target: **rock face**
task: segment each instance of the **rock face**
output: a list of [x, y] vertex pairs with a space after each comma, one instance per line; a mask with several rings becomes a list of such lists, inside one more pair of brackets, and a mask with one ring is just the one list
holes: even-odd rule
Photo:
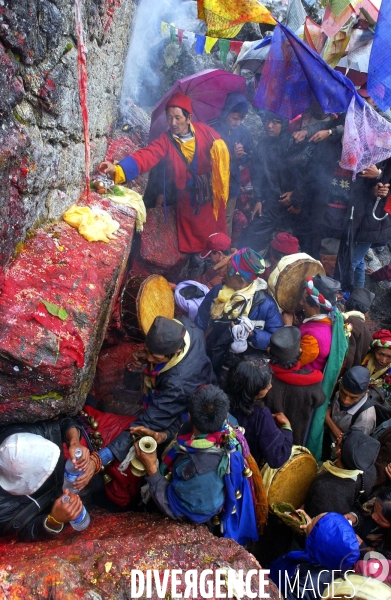
[[[63, 414], [74, 414], [82, 408], [93, 379], [97, 360], [131, 247], [136, 212], [91, 192], [89, 201], [83, 199], [83, 205], [89, 205], [96, 210], [104, 209], [121, 225], [116, 238], [108, 242], [89, 242], [64, 221], [50, 223], [36, 230], [23, 245], [18, 256], [6, 271], [0, 301], [0, 424], [18, 421], [30, 422]], [[64, 311], [57, 317], [56, 309]]]
[[[0, 5], [0, 268], [7, 263], [19, 241], [23, 240], [26, 232], [37, 221], [59, 217], [70, 204], [79, 198], [84, 179], [84, 153], [83, 134], [77, 83], [77, 64], [74, 9], [73, 0], [3, 0]], [[92, 162], [95, 166], [104, 157], [106, 146], [106, 135], [115, 116], [121, 87], [124, 58], [128, 47], [131, 20], [135, 9], [133, 0], [86, 0], [83, 4], [83, 17], [88, 58], [88, 99], [92, 153]]]
[[[134, 513], [111, 515], [97, 510], [92, 513], [91, 523], [88, 529], [81, 533], [74, 532], [69, 525], [55, 540], [28, 544], [10, 543], [0, 546], [0, 589], [8, 600], [37, 600], [43, 598], [97, 600], [131, 600], [131, 571], [137, 569], [146, 574], [146, 570], [157, 569], [162, 583], [165, 570], [182, 569], [181, 583], [176, 590], [183, 595], [185, 590], [184, 571], [196, 568], [199, 577], [203, 570], [232, 569], [236, 571], [244, 569], [244, 577], [250, 569], [262, 569], [255, 558], [232, 540], [213, 537], [204, 526], [177, 524], [159, 515], [151, 514], [146, 520], [145, 515]], [[150, 595], [142, 595], [154, 599], [161, 597], [171, 598], [171, 577], [168, 578], [167, 594], [158, 596], [154, 582]], [[270, 581], [265, 590], [272, 600], [279, 599], [277, 588]], [[257, 578], [252, 577], [252, 592], [258, 592]], [[201, 598], [200, 594], [190, 594], [189, 598]], [[243, 600], [247, 599], [248, 595], [242, 595]], [[212, 579], [214, 575], [209, 575], [207, 579]], [[222, 587], [223, 594], [228, 592]]]

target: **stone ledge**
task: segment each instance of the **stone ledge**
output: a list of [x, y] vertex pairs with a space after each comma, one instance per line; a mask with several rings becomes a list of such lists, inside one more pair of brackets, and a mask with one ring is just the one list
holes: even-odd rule
[[[35, 231], [33, 236], [25, 241], [17, 257], [5, 272], [4, 284], [0, 297], [0, 424], [21, 421], [29, 422], [53, 417], [61, 413], [73, 415], [81, 409], [92, 383], [98, 356], [132, 243], [136, 212], [91, 192], [89, 204], [83, 199], [80, 204], [107, 210], [121, 225], [116, 239], [107, 244], [103, 242], [88, 242], [73, 228], [63, 221], [45, 225]], [[78, 368], [73, 357], [60, 352], [59, 335], [37, 322], [33, 315], [42, 299], [64, 308], [69, 315], [66, 323], [72, 323], [72, 334], [79, 336], [84, 347], [84, 367]], [[62, 326], [61, 320], [48, 314], [49, 318]]]
[[[215, 570], [220, 568], [243, 569], [245, 575], [251, 569], [258, 570], [262, 568], [253, 556], [231, 539], [217, 538], [210, 534], [205, 526], [173, 522], [158, 514], [124, 513], [111, 515], [95, 508], [91, 515], [91, 524], [86, 531], [80, 533], [74, 532], [69, 525], [56, 539], [45, 542], [0, 544], [0, 585], [10, 600], [18, 598], [23, 599], [54, 598], [58, 600], [80, 599], [111, 600], [131, 600], [131, 569], [137, 569], [145, 572], [149, 569], [159, 569], [162, 582], [164, 569], [198, 570], [198, 576], [203, 569]], [[277, 589], [272, 582], [265, 589], [272, 600], [280, 598]], [[171, 580], [169, 578], [166, 598], [171, 598]], [[152, 598], [158, 598], [154, 584], [152, 584]], [[183, 595], [185, 588], [183, 584], [177, 588]], [[252, 583], [256, 582], [258, 578], [252, 577]], [[257, 586], [253, 585], [253, 591], [258, 591]]]

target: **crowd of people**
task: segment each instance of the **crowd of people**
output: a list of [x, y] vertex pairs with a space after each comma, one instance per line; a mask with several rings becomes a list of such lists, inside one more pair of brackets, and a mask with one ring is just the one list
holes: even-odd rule
[[[266, 466], [277, 470], [288, 464], [296, 447], [309, 445], [316, 415], [322, 414], [323, 444], [316, 474], [301, 508], [301, 534], [293, 535], [290, 553], [277, 548], [270, 555], [271, 578], [278, 584], [281, 573], [299, 574], [300, 586], [305, 588], [305, 575], [309, 570], [323, 588], [331, 581], [332, 571], [352, 569], [369, 547], [391, 559], [391, 412], [389, 406], [391, 378], [391, 331], [382, 329], [372, 334], [365, 320], [375, 295], [365, 287], [364, 255], [373, 244], [384, 245], [391, 239], [390, 217], [378, 221], [372, 210], [377, 197], [379, 215], [388, 196], [390, 175], [387, 164], [368, 166], [353, 182], [352, 173], [340, 168], [344, 116], [324, 115], [316, 104], [295, 123], [267, 111], [262, 116], [265, 133], [256, 146], [242, 123], [248, 110], [247, 99], [239, 93], [229, 94], [220, 118], [212, 125], [192, 122], [191, 100], [178, 92], [166, 104], [168, 132], [117, 164], [104, 162], [99, 167], [119, 185], [159, 165], [175, 187], [179, 251], [190, 255], [198, 270], [195, 277], [174, 285], [177, 310], [174, 320], [157, 315], [145, 339], [145, 348], [132, 356], [133, 364], [143, 369], [143, 413], [133, 418], [113, 417], [103, 433], [103, 447], [94, 452], [83, 437], [84, 428], [69, 416], [37, 423], [3, 426], [0, 430], [0, 531], [3, 535], [17, 532], [24, 541], [56, 537], [81, 511], [81, 500], [106, 506], [159, 511], [172, 519], [206, 524], [214, 534], [231, 538], [251, 549], [259, 546], [273, 523], [268, 521], [269, 508], [261, 470]], [[268, 283], [287, 256], [293, 260], [305, 252], [310, 260], [321, 259], [324, 268], [301, 279], [296, 311], [282, 311]], [[338, 243], [353, 210], [353, 289], [343, 289], [333, 273]], [[74, 484], [81, 493], [62, 503], [64, 459], [69, 457], [82, 474]], [[235, 236], [235, 210], [239, 205], [248, 216], [248, 224]], [[243, 200], [243, 171], [250, 170], [253, 193]], [[139, 440], [148, 435], [158, 443], [155, 451], [145, 452]], [[95, 408], [85, 406], [97, 422], [106, 419]], [[164, 204], [164, 190], [158, 184], [155, 197]], [[82, 447], [82, 458], [75, 458], [76, 447]], [[346, 344], [341, 352], [341, 334]], [[332, 368], [336, 375], [330, 385]]]

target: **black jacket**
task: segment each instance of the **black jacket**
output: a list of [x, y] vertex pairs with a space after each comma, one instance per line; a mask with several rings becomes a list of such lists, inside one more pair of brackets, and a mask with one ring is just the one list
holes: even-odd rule
[[[187, 405], [189, 396], [195, 392], [199, 387], [208, 384], [212, 384], [216, 382], [211, 363], [205, 352], [205, 344], [203, 332], [191, 321], [185, 317], [181, 317], [180, 320], [186, 328], [190, 335], [190, 348], [183, 360], [169, 370], [157, 375], [155, 386], [155, 398], [144, 413], [131, 426], [141, 425], [156, 431], [166, 431], [171, 438], [179, 429], [182, 421], [180, 416], [187, 413]], [[132, 439], [128, 431], [124, 431], [111, 442], [108, 446], [116, 458], [121, 462], [126, 456], [132, 444]]]
[[[51, 499], [43, 506], [41, 511], [35, 512], [24, 526], [20, 527], [22, 523], [19, 518], [20, 511], [30, 505], [37, 505], [26, 495], [19, 496], [11, 494], [0, 487], [0, 535], [15, 532], [24, 541], [33, 541], [44, 538], [50, 538], [54, 536], [45, 529], [43, 524], [51, 509], [54, 500], [61, 496], [64, 476], [64, 468], [65, 464], [62, 452], [62, 443], [68, 430], [74, 427], [80, 430], [80, 426], [70, 417], [64, 417], [57, 420], [46, 420], [33, 423], [18, 423], [4, 426], [0, 428], [0, 444], [9, 436], [18, 433], [29, 433], [41, 436], [57, 444], [60, 448], [60, 458], [52, 474], [39, 489], [30, 497], [37, 499], [47, 492]], [[5, 531], [6, 526], [13, 520], [13, 529], [9, 532]]]

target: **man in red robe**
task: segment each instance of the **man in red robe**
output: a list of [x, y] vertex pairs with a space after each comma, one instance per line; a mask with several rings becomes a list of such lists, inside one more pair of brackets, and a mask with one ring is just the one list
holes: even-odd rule
[[177, 191], [177, 222], [179, 251], [186, 253], [198, 253], [205, 249], [207, 238], [213, 233], [220, 232], [226, 233], [225, 216], [225, 205], [227, 201], [229, 189], [229, 154], [225, 143], [220, 139], [220, 135], [207, 125], [200, 122], [192, 123], [192, 107], [190, 97], [178, 92], [169, 99], [166, 105], [166, 115], [169, 129], [146, 147], [125, 158], [116, 165], [108, 162], [101, 163], [99, 167], [100, 171], [108, 174], [116, 184], [129, 182], [140, 174], [145, 173], [164, 159], [166, 170], [166, 179], [174, 181]]

